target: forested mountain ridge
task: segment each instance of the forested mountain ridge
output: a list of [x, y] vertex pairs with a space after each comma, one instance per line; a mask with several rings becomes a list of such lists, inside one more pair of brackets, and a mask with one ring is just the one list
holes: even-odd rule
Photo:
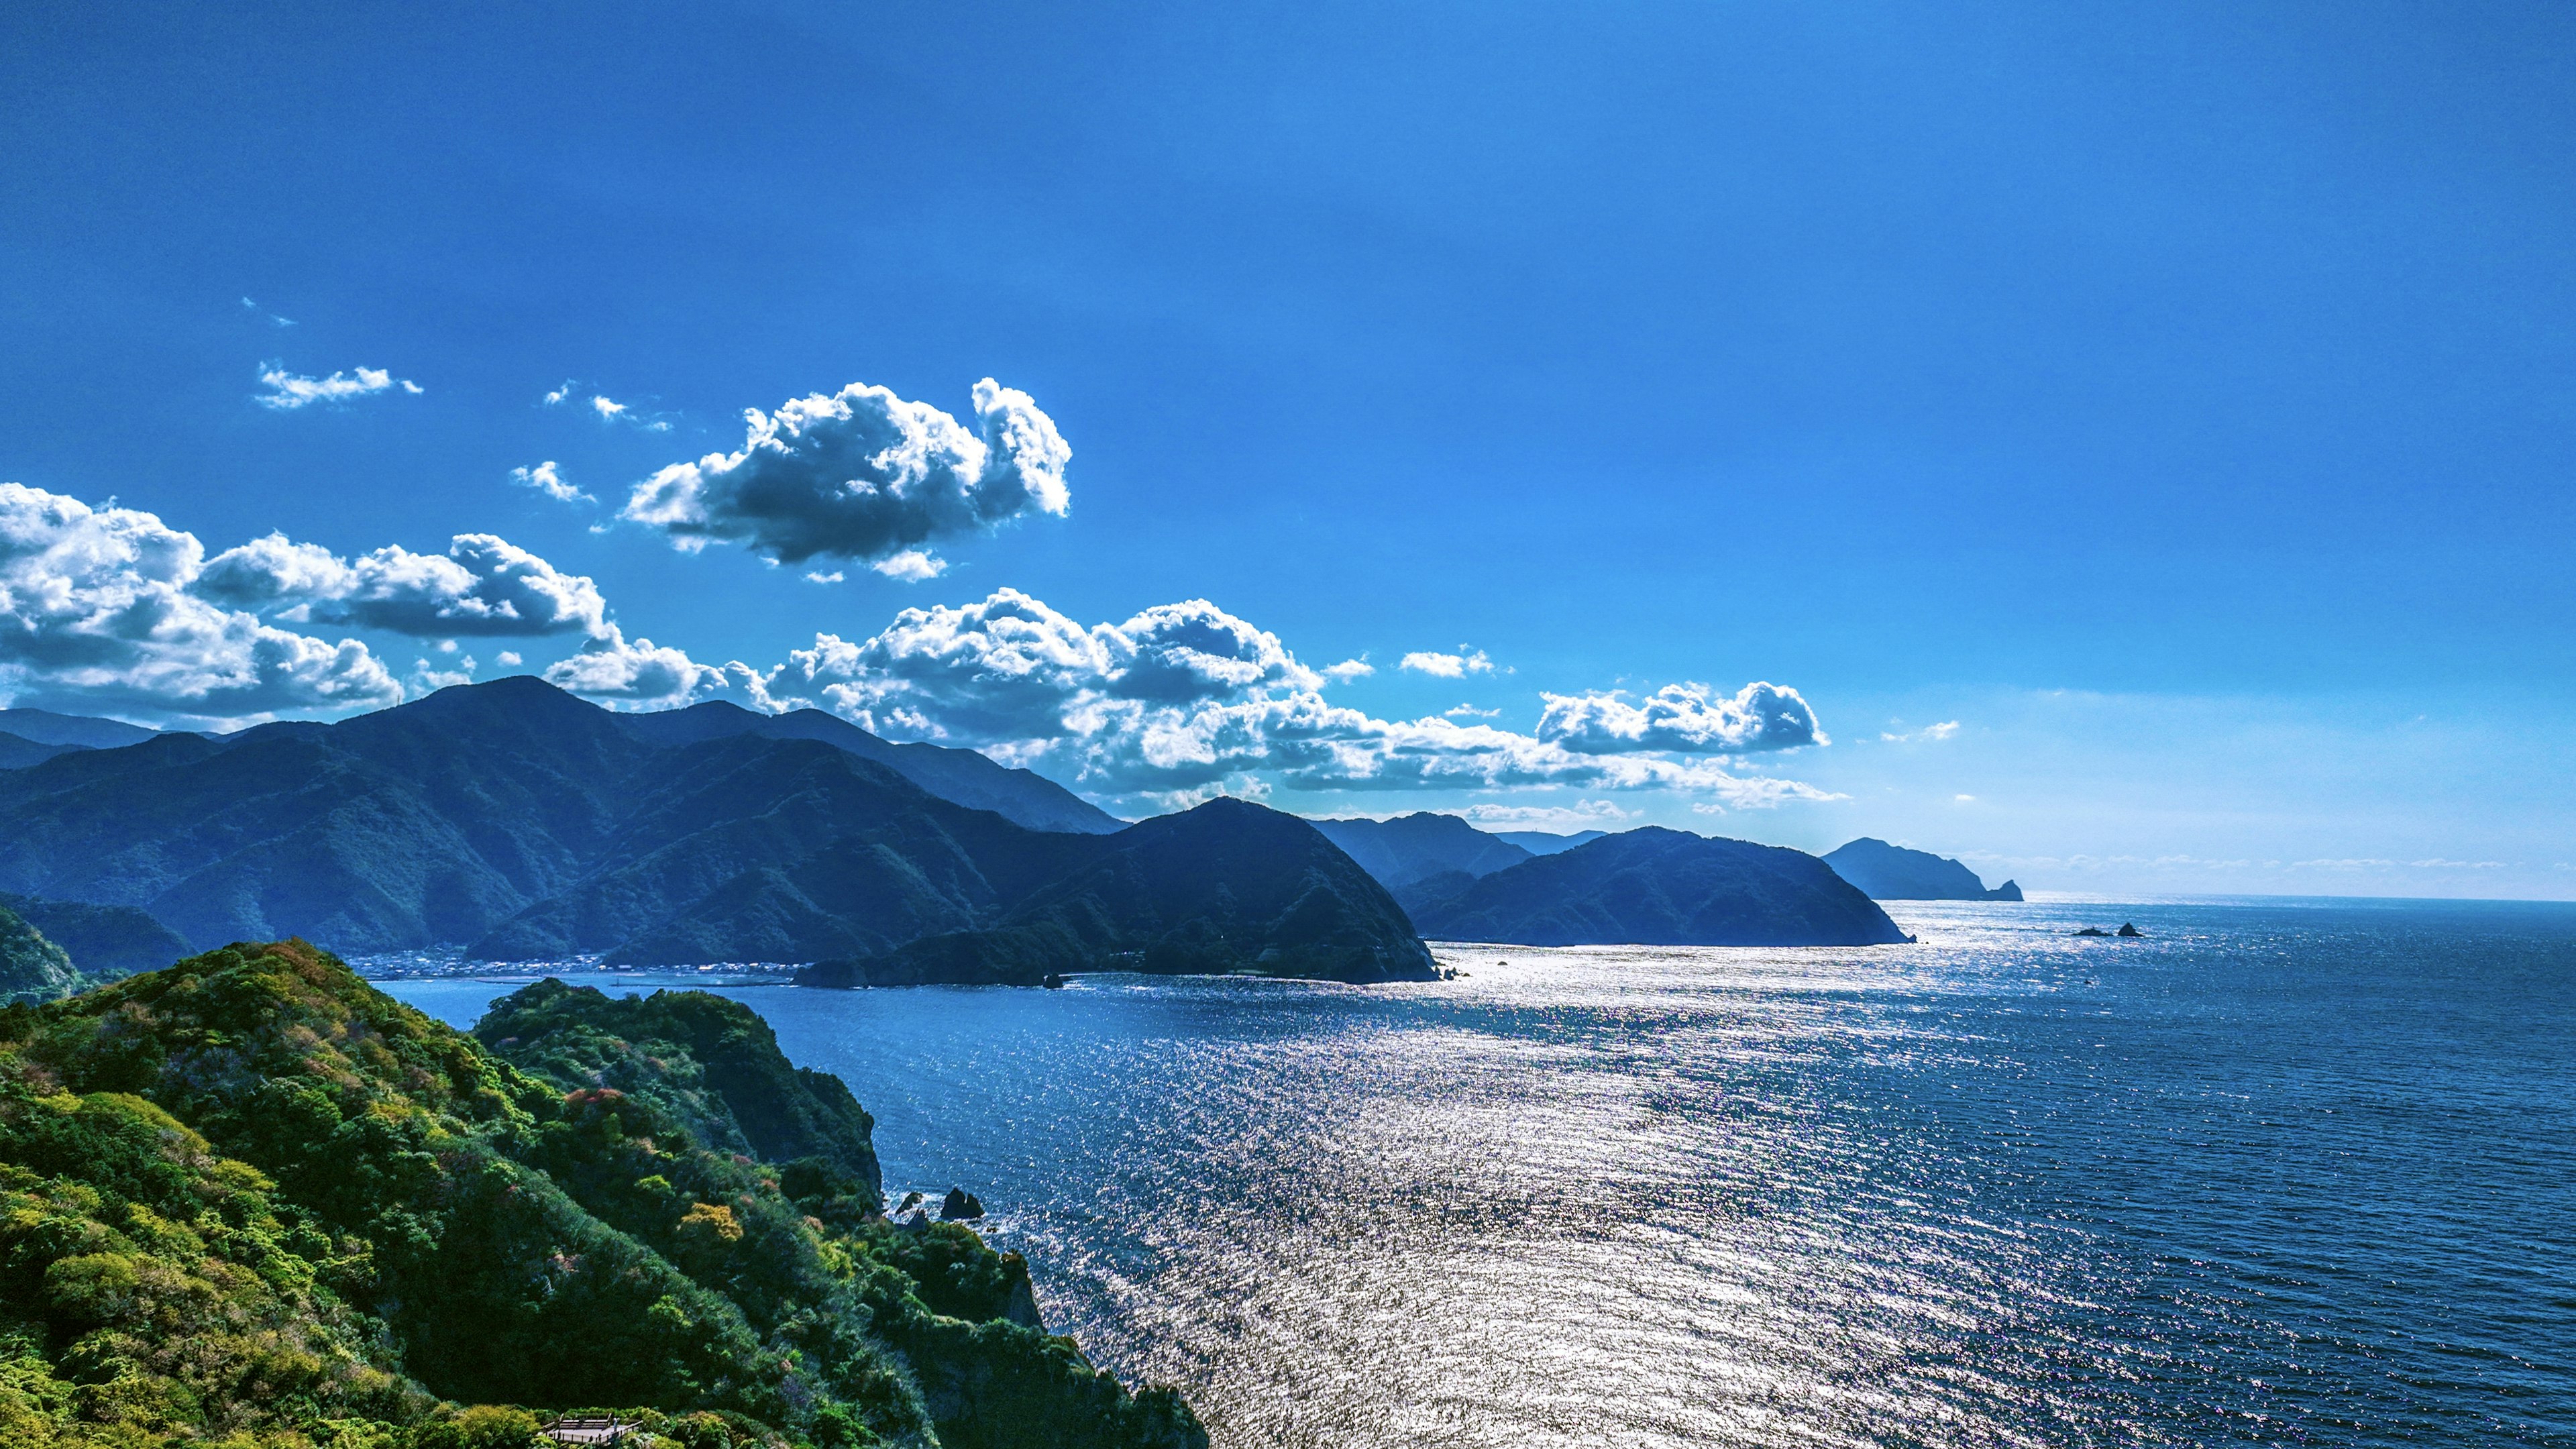
[[[164, 735], [124, 749], [87, 751], [0, 775], [0, 890], [144, 909], [193, 942], [299, 935], [353, 953], [449, 946], [497, 959], [543, 960], [590, 952], [635, 965], [879, 956], [917, 938], [996, 928], [1040, 886], [1109, 850], [1121, 824], [1048, 783], [959, 751], [894, 746], [823, 715], [760, 716], [726, 706], [635, 716], [613, 714], [524, 676], [444, 690], [415, 703], [331, 724], [281, 723], [218, 738]], [[938, 777], [966, 793], [1013, 795], [1024, 812], [1080, 824], [1081, 831], [1040, 830], [924, 789], [912, 776]], [[1342, 893], [1364, 931], [1411, 932], [1365, 896]]]
[[[327, 954], [293, 942], [231, 947], [45, 1007], [0, 1010], [0, 1440], [15, 1446], [148, 1446], [216, 1441], [451, 1449], [467, 1426], [508, 1428], [508, 1414], [459, 1404], [641, 1410], [688, 1445], [1203, 1447], [1196, 1419], [1168, 1390], [1132, 1393], [1026, 1323], [1026, 1269], [953, 1224], [901, 1230], [880, 1215], [863, 1111], [788, 1066], [739, 1005], [688, 994], [635, 1003], [545, 986], [504, 1003], [509, 1033], [489, 1048], [375, 992]], [[718, 1105], [752, 1142], [765, 1095], [811, 1106], [793, 1142], [826, 1150], [781, 1163], [709, 1147]], [[700, 1048], [755, 1071], [710, 1070]]]
[[1790, 946], [1891, 944], [1908, 940], [1881, 908], [1815, 857], [1792, 849], [1649, 827], [1607, 836], [1485, 876], [1445, 899], [1412, 906], [1413, 921], [1432, 938], [1539, 945], [1621, 944]]

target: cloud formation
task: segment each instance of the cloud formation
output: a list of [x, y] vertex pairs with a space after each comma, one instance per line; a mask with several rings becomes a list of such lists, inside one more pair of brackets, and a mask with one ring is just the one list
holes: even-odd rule
[[1493, 672], [1494, 666], [1484, 652], [1461, 645], [1459, 653], [1413, 652], [1405, 654], [1398, 663], [1401, 669], [1423, 673], [1435, 677], [1456, 679], [1471, 674]]
[[224, 725], [291, 713], [399, 703], [403, 688], [360, 640], [329, 642], [265, 625], [250, 611], [224, 607], [193, 592], [204, 562], [201, 542], [142, 510], [91, 507], [76, 499], [9, 482], [0, 486], [0, 678], [13, 698], [51, 700]]
[[280, 617], [288, 622], [348, 625], [432, 639], [462, 636], [529, 637], [576, 634], [602, 638], [609, 632], [604, 601], [589, 577], [563, 573], [545, 560], [492, 534], [457, 534], [445, 555], [414, 553], [395, 545], [348, 561], [323, 548], [274, 533], [208, 559], [191, 590], [220, 607]]
[[[880, 734], [972, 744], [1016, 763], [1045, 763], [1104, 794], [1171, 799], [1270, 780], [1287, 787], [1323, 790], [1523, 787], [1684, 790], [1734, 807], [1825, 796], [1799, 782], [1736, 774], [1710, 761], [1672, 756], [1718, 752], [1703, 739], [1670, 722], [1621, 743], [1599, 729], [1577, 737], [1593, 748], [1440, 717], [1391, 722], [1325, 700], [1323, 673], [1300, 663], [1278, 638], [1202, 599], [1156, 607], [1120, 623], [1084, 624], [1017, 590], [1004, 589], [977, 603], [903, 610], [884, 631], [861, 641], [825, 633], [772, 676], [754, 676], [773, 706], [812, 699]], [[1822, 741], [1800, 700], [1806, 731], [1740, 730], [1728, 753]], [[1755, 685], [1730, 704], [1795, 694]]]
[[1728, 698], [1699, 683], [1667, 685], [1635, 704], [1628, 703], [1624, 690], [1574, 695], [1541, 694], [1545, 703], [1536, 732], [1538, 738], [1582, 754], [1621, 754], [1647, 749], [1688, 755], [1757, 753], [1827, 743], [1807, 702], [1793, 689], [1756, 681]]
[[1070, 508], [1064, 473], [1071, 449], [1031, 398], [986, 378], [973, 388], [974, 431], [929, 404], [904, 401], [885, 388], [853, 383], [835, 394], [793, 399], [771, 414], [750, 410], [743, 449], [668, 466], [635, 487], [620, 516], [661, 530], [683, 549], [713, 540], [740, 543], [782, 564], [800, 564], [817, 556], [889, 563], [910, 550], [930, 565], [922, 546], [936, 539], [986, 531], [1031, 513], [1062, 515]]
[[512, 482], [535, 490], [550, 498], [564, 502], [596, 502], [596, 498], [561, 478], [556, 461], [546, 460], [532, 467], [514, 467], [510, 475]]
[[336, 371], [326, 377], [318, 378], [290, 373], [279, 364], [265, 364], [258, 379], [268, 391], [257, 395], [255, 400], [271, 410], [293, 411], [318, 402], [339, 402], [398, 389], [417, 396], [424, 390], [411, 380], [393, 378], [388, 370], [359, 367], [348, 373]]
[[772, 699], [766, 686], [777, 670], [763, 673], [737, 661], [718, 666], [698, 663], [679, 648], [659, 645], [641, 636], [629, 642], [613, 622], [575, 653], [545, 668], [542, 677], [552, 684], [613, 708], [639, 710], [673, 709], [723, 696], [735, 696], [754, 708], [774, 712], [789, 705]]

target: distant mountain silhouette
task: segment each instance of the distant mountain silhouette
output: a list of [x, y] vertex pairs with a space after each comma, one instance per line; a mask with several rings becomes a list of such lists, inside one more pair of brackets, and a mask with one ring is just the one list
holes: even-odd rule
[[89, 984], [101, 983], [145, 971], [162, 969], [190, 953], [187, 940], [140, 908], [44, 899], [0, 892], [0, 906], [16, 914], [64, 949]]
[[107, 749], [139, 743], [155, 737], [158, 731], [106, 718], [64, 715], [36, 708], [0, 709], [0, 731], [37, 744]]
[[1029, 829], [1111, 834], [1129, 824], [1032, 771], [1006, 767], [975, 751], [921, 743], [893, 744], [824, 711], [805, 709], [777, 715], [761, 714], [724, 701], [711, 701], [681, 710], [619, 715], [620, 722], [639, 738], [661, 745], [677, 745], [748, 734], [765, 739], [812, 739], [886, 766], [935, 796], [974, 808], [991, 810]]
[[1816, 858], [1800, 851], [1649, 827], [1605, 837], [1486, 876], [1445, 900], [1425, 903], [1412, 911], [1414, 922], [1430, 938], [1537, 945], [1623, 944], [1791, 946], [1889, 944], [1908, 939], [1878, 906]]
[[45, 743], [0, 731], [0, 770], [24, 768], [72, 751], [89, 748], [81, 745]]
[[1360, 819], [1311, 821], [1317, 829], [1388, 889], [1399, 893], [1425, 878], [1456, 873], [1475, 879], [1530, 859], [1533, 852], [1476, 829], [1458, 816], [1423, 812], [1384, 821]]
[[[143, 909], [197, 944], [299, 935], [349, 953], [459, 945], [495, 959], [536, 960], [593, 952], [636, 965], [879, 956], [918, 938], [1006, 928], [1071, 930], [1082, 958], [1189, 936], [1196, 910], [1210, 910], [1208, 960], [1332, 975], [1384, 957], [1382, 975], [1426, 958], [1390, 897], [1307, 826], [1269, 812], [1208, 814], [1180, 850], [1146, 850], [1166, 833], [1041, 831], [933, 793], [906, 772], [1033, 814], [1097, 827], [1105, 817], [1049, 783], [959, 751], [894, 746], [822, 716], [766, 718], [730, 708], [615, 715], [532, 678], [514, 676], [332, 724], [282, 722], [215, 738], [170, 733], [127, 748], [80, 751], [0, 776], [0, 887], [50, 899]], [[1031, 905], [1043, 889], [1106, 861], [1117, 871]], [[1325, 862], [1281, 844], [1270, 821], [1285, 821]], [[1321, 887], [1280, 895], [1319, 870]]]
[[1595, 829], [1566, 834], [1556, 834], [1534, 831], [1513, 831], [1487, 832], [1495, 838], [1518, 846], [1532, 855], [1548, 855], [1562, 852], [1604, 837], [1610, 832]]
[[1854, 840], [1822, 857], [1836, 872], [1876, 900], [1981, 900], [2020, 901], [2024, 898], [2017, 883], [2009, 881], [1989, 892], [1979, 877], [1956, 860], [1866, 837]]
[[1126, 969], [1168, 974], [1242, 972], [1359, 981], [1433, 978], [1438, 971], [1393, 897], [1309, 822], [1240, 800], [1220, 797], [1185, 813], [1151, 819], [1107, 837], [1056, 837], [1058, 875], [1030, 892], [993, 928], [926, 936], [871, 958], [824, 963], [801, 978], [816, 985], [904, 984], [929, 980], [1037, 984], [1048, 973], [1085, 969]]

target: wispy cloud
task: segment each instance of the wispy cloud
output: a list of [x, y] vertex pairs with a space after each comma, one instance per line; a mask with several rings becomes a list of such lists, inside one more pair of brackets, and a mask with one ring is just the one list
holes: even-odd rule
[[1908, 743], [1947, 740], [1954, 737], [1960, 730], [1960, 723], [1954, 720], [1936, 723], [1912, 731], [1900, 732], [1882, 732], [1878, 737], [1880, 741], [1887, 742]]
[[256, 315], [260, 315], [271, 325], [278, 328], [286, 328], [296, 325], [293, 320], [277, 314], [264, 312], [252, 298], [245, 296], [240, 299], [242, 307]]
[[1439, 678], [1461, 678], [1471, 674], [1492, 673], [1495, 667], [1485, 652], [1462, 644], [1457, 653], [1418, 651], [1404, 654], [1399, 662], [1399, 668]]
[[882, 576], [904, 582], [922, 582], [944, 573], [948, 565], [945, 560], [918, 550], [905, 550], [868, 566]]
[[1488, 719], [1497, 717], [1503, 712], [1499, 709], [1479, 709], [1471, 703], [1461, 703], [1442, 712], [1445, 717], [1455, 719], [1469, 718]]
[[550, 459], [534, 466], [513, 468], [510, 475], [513, 482], [533, 489], [552, 499], [565, 502], [597, 502], [594, 497], [561, 478], [557, 463]]
[[424, 389], [411, 380], [394, 378], [387, 370], [363, 367], [318, 378], [294, 374], [275, 363], [265, 364], [258, 380], [269, 390], [255, 397], [262, 406], [279, 411], [297, 410], [318, 402], [336, 403], [395, 390], [418, 396]]

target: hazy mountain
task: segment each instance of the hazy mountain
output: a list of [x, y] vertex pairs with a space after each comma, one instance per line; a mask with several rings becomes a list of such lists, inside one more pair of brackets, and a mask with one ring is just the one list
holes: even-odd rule
[[996, 927], [923, 937], [870, 958], [825, 963], [802, 978], [817, 985], [901, 984], [928, 980], [1030, 983], [1059, 970], [1113, 968], [1165, 973], [1244, 971], [1354, 981], [1433, 978], [1437, 970], [1393, 897], [1309, 822], [1240, 800], [1220, 797], [1188, 812], [1149, 820], [1109, 837], [1054, 837], [1072, 859], [1051, 879], [1019, 901]]
[[1311, 821], [1315, 828], [1391, 891], [1399, 892], [1425, 878], [1456, 873], [1475, 879], [1531, 858], [1532, 852], [1477, 829], [1455, 815], [1423, 812], [1384, 821], [1361, 819]]
[[[132, 748], [84, 751], [0, 775], [0, 890], [144, 910], [197, 943], [299, 936], [353, 953], [457, 945], [498, 959], [555, 959], [592, 951], [624, 964], [878, 956], [920, 937], [1037, 925], [1022, 909], [1074, 870], [1121, 861], [1113, 875], [1058, 893], [1044, 919], [1075, 929], [1084, 956], [1175, 938], [1205, 909], [1235, 962], [1285, 961], [1314, 975], [1356, 970], [1368, 951], [1402, 969], [1421, 951], [1393, 900], [1306, 825], [1288, 822], [1327, 862], [1281, 852], [1254, 816], [1207, 814], [1184, 852], [1143, 850], [1159, 834], [1044, 832], [925, 791], [898, 764], [1068, 814], [1034, 775], [958, 763], [947, 750], [867, 758], [896, 748], [817, 716], [770, 729], [748, 712], [703, 709], [637, 717], [611, 714], [530, 677], [510, 677], [337, 723], [274, 724], [216, 738], [162, 734]], [[1325, 887], [1279, 902], [1282, 889], [1318, 869]], [[1239, 848], [1226, 837], [1237, 829], [1266, 842]]]
[[1649, 827], [1602, 838], [1477, 879], [1456, 895], [1412, 910], [1414, 922], [1430, 938], [1540, 945], [1619, 944], [1672, 945], [1854, 945], [1896, 943], [1907, 939], [1879, 907], [1817, 858], [1795, 850]]
[[1559, 853], [1604, 837], [1608, 832], [1597, 830], [1587, 830], [1570, 834], [1555, 834], [1533, 831], [1514, 831], [1488, 832], [1495, 838], [1518, 846], [1532, 855], [1546, 855]]
[[136, 744], [155, 737], [158, 731], [106, 718], [64, 715], [36, 708], [0, 709], [0, 731], [37, 744], [107, 749]]
[[767, 739], [812, 739], [884, 765], [937, 797], [979, 809], [990, 810], [1030, 829], [1110, 834], [1128, 824], [1053, 782], [1028, 770], [1006, 767], [977, 752], [922, 743], [898, 744], [885, 740], [829, 713], [808, 709], [777, 715], [761, 714], [727, 702], [712, 701], [681, 710], [619, 715], [619, 721], [639, 738], [668, 746], [748, 734]]
[[2019, 901], [2024, 898], [2016, 882], [2008, 881], [1990, 892], [1980, 878], [1960, 862], [1926, 852], [1897, 846], [1872, 838], [1860, 838], [1821, 857], [1838, 873], [1872, 898], [1882, 900], [1984, 900]]

